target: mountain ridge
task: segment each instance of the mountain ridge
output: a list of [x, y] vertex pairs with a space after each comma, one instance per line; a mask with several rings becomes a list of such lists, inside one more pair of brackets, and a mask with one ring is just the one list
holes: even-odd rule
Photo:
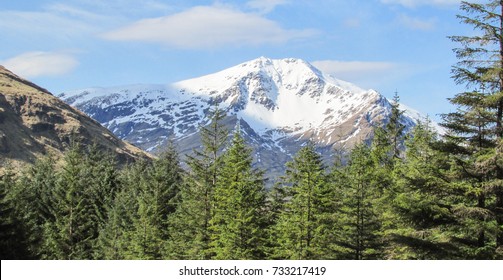
[[20, 77], [0, 65], [0, 167], [7, 164], [20, 165], [27, 163], [33, 163], [36, 159], [48, 154], [52, 154], [59, 158], [69, 146], [73, 136], [78, 137], [82, 144], [91, 144], [96, 143], [99, 149], [107, 150], [116, 155], [118, 160], [123, 163], [142, 158], [151, 158], [151, 156], [137, 148], [119, 139], [93, 119], [70, 106], [54, 96], [48, 91], [35, 84]]
[[[391, 103], [382, 95], [374, 90], [365, 90], [348, 82], [342, 81], [324, 73], [304, 60], [292, 58], [282, 59], [272, 59], [261, 57], [223, 70], [215, 73], [166, 85], [138, 85], [107, 88], [91, 88], [66, 92], [57, 96], [94, 118], [121, 138], [127, 140], [148, 151], [159, 151], [171, 139], [180, 146], [180, 152], [189, 153], [200, 145], [197, 139], [198, 127], [209, 124], [208, 112], [210, 107], [217, 105], [229, 115], [225, 122], [229, 129], [233, 129], [237, 121], [242, 122], [241, 126], [255, 151], [258, 165], [267, 168], [277, 160], [284, 169], [284, 165], [298, 149], [308, 142], [313, 142], [323, 153], [328, 154], [336, 149], [349, 149], [357, 143], [371, 140], [374, 128], [385, 122], [391, 113]], [[409, 129], [415, 126], [417, 114], [406, 112], [400, 121]]]

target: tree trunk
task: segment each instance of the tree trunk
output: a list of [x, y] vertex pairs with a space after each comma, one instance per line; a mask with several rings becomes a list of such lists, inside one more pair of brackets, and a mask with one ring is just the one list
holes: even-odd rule
[[[497, 119], [497, 136], [500, 141], [503, 141], [503, 129], [502, 125], [503, 111], [503, 34], [500, 34], [500, 73], [499, 71], [500, 98], [498, 106]], [[498, 231], [496, 237], [496, 246], [503, 246], [503, 190], [503, 186], [500, 186], [496, 193], [496, 219], [498, 227]], [[500, 1], [500, 32], [503, 33], [503, 1]], [[503, 170], [496, 165], [497, 171], [497, 179], [503, 179]], [[499, 147], [496, 148], [499, 149]]]

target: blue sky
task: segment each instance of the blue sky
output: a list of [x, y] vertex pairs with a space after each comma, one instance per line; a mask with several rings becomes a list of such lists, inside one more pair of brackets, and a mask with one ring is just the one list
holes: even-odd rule
[[373, 88], [390, 98], [397, 90], [402, 102], [438, 120], [437, 114], [450, 112], [453, 108], [446, 99], [464, 88], [455, 85], [450, 76], [450, 68], [457, 61], [451, 49], [457, 47], [446, 36], [472, 34], [471, 27], [460, 24], [456, 16], [459, 12], [458, 0], [225, 0], [208, 1], [196, 0], [107, 0], [21, 0], [0, 2], [0, 64], [56, 94], [66, 90], [97, 86], [110, 86], [141, 83], [164, 84], [212, 73], [261, 56], [276, 58], [294, 57], [309, 61], [322, 70], [364, 88]]

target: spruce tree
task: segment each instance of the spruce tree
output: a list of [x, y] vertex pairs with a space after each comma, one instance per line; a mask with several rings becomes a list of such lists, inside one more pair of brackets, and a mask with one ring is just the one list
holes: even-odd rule
[[112, 204], [108, 209], [106, 222], [100, 231], [97, 242], [97, 249], [93, 257], [96, 259], [115, 260], [126, 259], [128, 256], [128, 247], [130, 244], [130, 240], [127, 233], [133, 231], [133, 224], [132, 215], [136, 208], [135, 191], [124, 186], [116, 195]]
[[403, 145], [405, 126], [401, 121], [404, 111], [400, 109], [399, 98], [398, 94], [395, 92], [391, 106], [391, 113], [388, 121], [383, 126], [375, 128], [375, 133], [372, 145], [372, 155], [377, 164], [380, 166], [388, 168], [388, 171], [392, 169], [395, 162], [400, 159], [403, 152]]
[[28, 242], [25, 230], [21, 220], [18, 217], [14, 207], [17, 201], [10, 195], [15, 187], [15, 175], [8, 167], [0, 176], [0, 259], [4, 260], [15, 259], [27, 259], [32, 257], [29, 252], [28, 247]]
[[438, 142], [437, 135], [431, 128], [431, 124], [428, 120], [424, 123], [418, 123], [405, 143], [407, 148], [404, 161], [397, 165], [394, 171], [397, 194], [391, 203], [392, 209], [394, 214], [396, 227], [390, 232], [392, 245], [388, 249], [388, 257], [395, 259], [451, 259], [459, 257], [459, 250], [451, 241], [452, 227], [457, 223], [452, 208], [452, 197], [453, 191], [450, 186], [448, 172], [449, 167], [447, 155], [434, 149]]
[[378, 177], [375, 170], [375, 163], [372, 157], [371, 149], [363, 144], [359, 144], [351, 152], [348, 164], [343, 171], [339, 172], [336, 188], [337, 195], [341, 201], [341, 207], [337, 210], [336, 231], [337, 258], [342, 259], [354, 259], [358, 260], [367, 259], [378, 259], [382, 257], [383, 242], [382, 239], [382, 219], [381, 210], [378, 208], [381, 191], [379, 185]]
[[93, 201], [90, 200], [87, 190], [91, 179], [85, 165], [82, 160], [85, 156], [81, 146], [78, 144], [73, 144], [65, 155], [63, 164], [58, 176], [53, 193], [53, 201], [51, 210], [53, 217], [53, 222], [45, 223], [46, 251], [46, 258], [53, 259], [91, 259], [95, 236], [93, 212]]
[[132, 221], [133, 230], [129, 232], [130, 239], [130, 243], [128, 247], [128, 258], [137, 259], [161, 259], [169, 253], [166, 252], [170, 226], [169, 221], [170, 217], [175, 211], [177, 204], [178, 195], [182, 182], [182, 171], [176, 150], [171, 144], [166, 152], [161, 153], [160, 157], [145, 169], [139, 181], [132, 182], [138, 189], [136, 200], [137, 204], [136, 212], [133, 216]]
[[[404, 140], [406, 137], [405, 130], [406, 126], [402, 122], [404, 111], [400, 109], [399, 97], [396, 91], [390, 106], [390, 116], [386, 123], [381, 127], [376, 128], [374, 138], [369, 150], [371, 159], [367, 163], [372, 170], [372, 185], [375, 198], [373, 202], [376, 215], [381, 224], [381, 244], [383, 249], [389, 246], [390, 236], [397, 226], [396, 221], [396, 214], [390, 206], [397, 195], [395, 171], [398, 165], [403, 161], [404, 153]], [[380, 254], [379, 257], [384, 257], [384, 254]], [[355, 150], [357, 153], [360, 149]]]
[[228, 133], [221, 121], [225, 118], [224, 112], [217, 108], [210, 110], [210, 125], [200, 127], [200, 134], [203, 147], [199, 150], [194, 150], [193, 155], [187, 155], [187, 163], [189, 170], [185, 177], [185, 182], [180, 191], [180, 197], [181, 201], [171, 222], [172, 228], [170, 244], [170, 258], [181, 259], [210, 259], [213, 253], [209, 250], [211, 241], [210, 222], [213, 214], [214, 200], [213, 194], [217, 185], [219, 174], [222, 164], [222, 151], [227, 141]]
[[22, 171], [15, 185], [15, 188], [10, 192], [13, 200], [16, 202], [14, 207], [17, 214], [16, 215], [22, 225], [26, 240], [29, 253], [33, 258], [48, 258], [47, 249], [47, 244], [46, 227], [55, 221], [53, 210], [54, 200], [54, 191], [56, 186], [57, 176], [54, 158], [49, 155], [38, 160], [31, 166]]
[[276, 225], [277, 245], [276, 251], [273, 257], [284, 259], [313, 259], [326, 258], [329, 256], [330, 246], [331, 222], [327, 222], [327, 216], [333, 209], [326, 203], [332, 201], [332, 195], [329, 190], [330, 186], [327, 182], [326, 168], [322, 162], [321, 156], [315, 150], [313, 145], [307, 145], [297, 153], [292, 162], [287, 163], [287, 168], [284, 180], [284, 186], [287, 198], [283, 211], [279, 214], [278, 221]]
[[140, 258], [131, 248], [137, 240], [133, 241], [135, 229], [135, 219], [137, 219], [138, 207], [138, 198], [140, 195], [140, 185], [144, 183], [149, 165], [148, 161], [140, 160], [124, 168], [119, 174], [119, 182], [120, 188], [115, 196], [112, 205], [108, 208], [106, 222], [101, 230], [97, 241], [98, 249], [95, 258], [102, 259], [136, 259]]
[[94, 234], [98, 234], [98, 229], [102, 228], [106, 222], [109, 209], [113, 203], [115, 196], [119, 189], [119, 184], [117, 163], [111, 154], [99, 150], [95, 143], [87, 148], [83, 164], [85, 164], [90, 181], [86, 192], [88, 193], [89, 199], [92, 203], [93, 209], [92, 215], [95, 226], [95, 230]]
[[503, 137], [503, 1], [492, 0], [481, 4], [462, 1], [461, 10], [466, 14], [457, 16], [462, 22], [472, 27], [477, 32], [470, 36], [450, 36], [452, 40], [460, 44], [454, 51], [459, 61], [452, 69], [453, 77], [456, 83], [466, 85], [466, 91], [459, 93], [449, 101], [457, 107], [457, 111], [444, 115], [444, 125], [448, 130], [443, 150], [452, 154], [453, 166], [453, 175], [463, 190], [456, 205], [459, 223], [464, 225], [457, 238], [464, 240], [459, 244], [474, 244], [466, 247], [466, 258], [493, 258], [496, 248], [503, 249], [503, 167], [500, 162], [501, 152], [499, 148]]
[[252, 160], [251, 149], [246, 146], [238, 128], [235, 133], [230, 147], [223, 156], [223, 162], [214, 193], [215, 204], [210, 222], [211, 236], [211, 249], [215, 255], [214, 259], [263, 259], [265, 255], [265, 204], [266, 195], [262, 173], [252, 168]]
[[266, 206], [266, 218], [265, 216], [266, 224], [265, 228], [267, 237], [265, 249], [266, 257], [270, 259], [277, 258], [276, 253], [280, 251], [278, 244], [278, 239], [279, 231], [275, 228], [280, 216], [284, 209], [285, 205], [288, 200], [287, 191], [280, 182], [277, 182], [272, 188], [267, 191]]

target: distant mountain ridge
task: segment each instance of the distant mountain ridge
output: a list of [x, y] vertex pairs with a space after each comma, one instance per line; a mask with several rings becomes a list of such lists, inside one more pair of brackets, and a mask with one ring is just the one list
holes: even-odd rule
[[124, 163], [143, 158], [151, 158], [151, 156], [139, 149], [121, 140], [94, 120], [55, 97], [48, 91], [18, 76], [1, 66], [0, 67], [0, 167], [6, 164], [14, 164], [33, 163], [36, 159], [49, 153], [59, 158], [69, 146], [70, 139], [75, 136], [85, 144], [96, 143], [100, 149], [107, 150], [115, 155], [119, 161]]
[[[147, 151], [159, 151], [171, 138], [177, 144], [182, 152], [190, 152], [192, 148], [200, 146], [197, 133], [198, 127], [209, 123], [208, 109], [216, 104], [228, 114], [225, 122], [231, 130], [239, 120], [244, 135], [255, 151], [257, 165], [273, 172], [282, 172], [284, 165], [299, 148], [311, 140], [327, 158], [335, 148], [351, 148], [355, 143], [371, 139], [375, 127], [387, 121], [391, 112], [391, 104], [386, 98], [374, 90], [364, 90], [350, 83], [336, 79], [322, 72], [307, 62], [300, 59], [272, 59], [261, 57], [215, 73], [201, 77], [182, 81], [169, 85], [137, 85], [109, 88], [92, 88], [65, 92], [58, 95], [61, 99], [78, 108], [101, 123], [119, 137], [128, 141]], [[422, 117], [413, 111], [408, 109], [400, 121], [406, 126], [407, 131], [417, 123], [415, 119]]]

